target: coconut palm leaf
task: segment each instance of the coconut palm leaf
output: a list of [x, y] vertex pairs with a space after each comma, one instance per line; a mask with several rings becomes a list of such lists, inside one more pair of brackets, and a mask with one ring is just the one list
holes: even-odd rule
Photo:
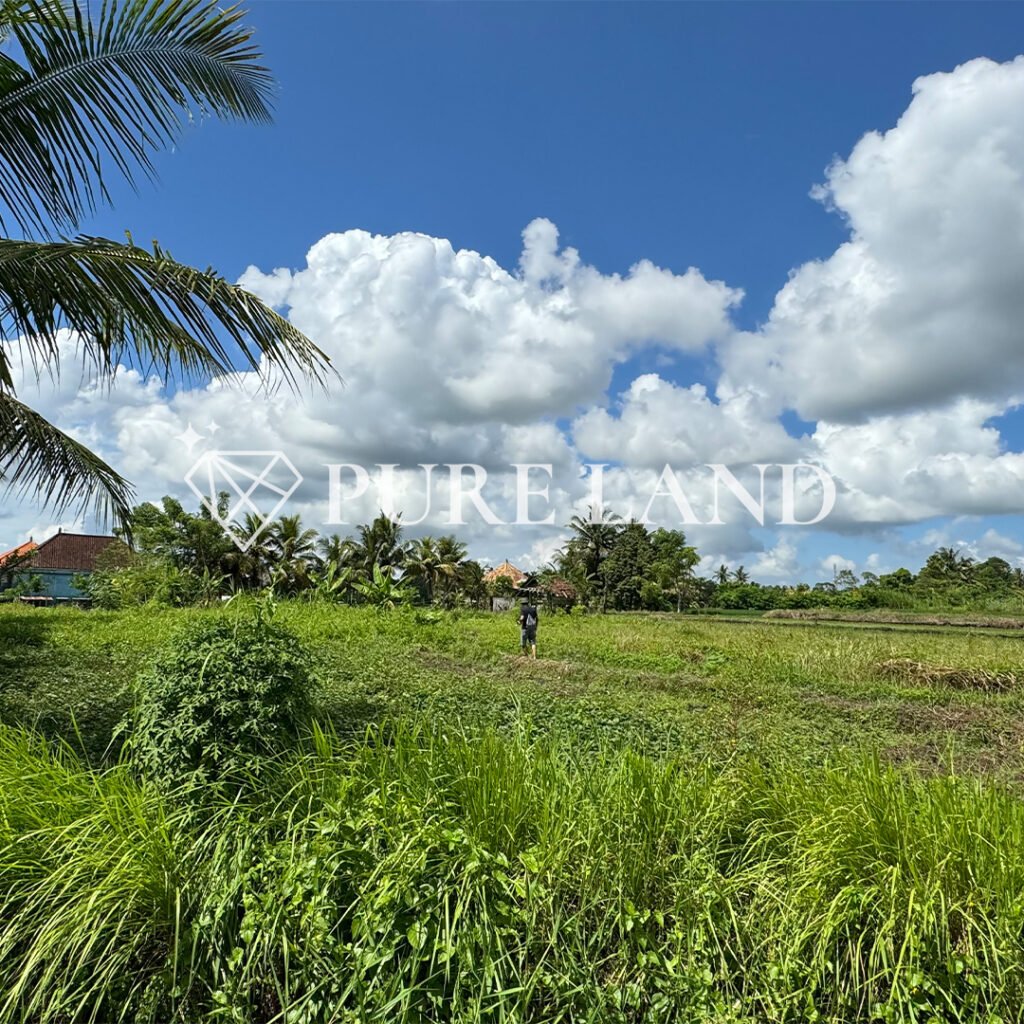
[[7, 31], [18, 45], [22, 61], [0, 54], [0, 195], [19, 226], [43, 230], [47, 219], [66, 230], [108, 196], [103, 173], [111, 166], [133, 184], [138, 173], [153, 177], [152, 152], [173, 142], [195, 109], [199, 114], [268, 122], [272, 78], [261, 64], [237, 8], [221, 9], [205, 0], [104, 0], [94, 20], [87, 4], [79, 0], [61, 5], [48, 0], [4, 4]]
[[43, 503], [62, 511], [73, 502], [93, 502], [98, 518], [105, 519], [111, 514], [124, 524], [129, 523], [133, 496], [130, 487], [113, 469], [87, 448], [51, 424], [43, 417], [10, 395], [0, 391], [0, 489], [10, 491], [12, 487], [22, 492], [31, 481], [30, 492]]
[[[40, 242], [0, 238], [0, 326], [8, 337], [19, 337], [19, 349], [38, 370], [58, 366], [58, 332], [67, 328], [79, 335], [83, 353], [99, 375], [108, 377], [119, 364], [134, 365], [144, 372], [213, 374], [232, 372], [240, 359], [251, 368], [261, 369], [261, 359], [273, 364], [292, 383], [296, 366], [306, 375], [323, 380], [329, 359], [287, 320], [253, 296], [209, 269], [199, 270], [180, 263], [154, 243], [152, 251], [102, 238], [82, 237], [74, 240]], [[13, 387], [8, 359], [0, 348], [0, 386]]]
[[15, 25], [27, 24], [57, 13], [56, 9], [66, 9], [60, 0], [50, 0], [46, 2], [31, 3], [24, 0], [0, 0], [0, 42], [6, 41]]
[[[309, 340], [263, 302], [212, 272], [181, 265], [156, 244], [149, 250], [100, 238], [54, 239], [54, 229], [65, 232], [108, 196], [105, 180], [111, 170], [134, 184], [138, 175], [153, 176], [152, 152], [173, 142], [194, 115], [268, 121], [271, 79], [236, 8], [221, 9], [214, 0], [31, 0], [0, 0], [0, 38], [9, 37], [11, 51], [0, 53], [0, 229], [12, 220], [45, 240], [0, 239], [0, 341], [14, 342], [0, 349], [0, 391], [10, 422], [0, 436], [0, 466], [5, 484], [60, 503], [106, 490], [106, 504], [121, 518], [128, 485], [98, 459], [16, 401], [10, 359], [19, 357], [37, 373], [60, 371], [60, 330], [73, 331], [86, 363], [102, 381], [123, 364], [166, 376], [226, 374], [240, 366], [262, 370], [276, 367], [290, 384], [297, 374], [323, 380], [329, 361]], [[30, 453], [32, 443], [45, 445], [37, 455]]]

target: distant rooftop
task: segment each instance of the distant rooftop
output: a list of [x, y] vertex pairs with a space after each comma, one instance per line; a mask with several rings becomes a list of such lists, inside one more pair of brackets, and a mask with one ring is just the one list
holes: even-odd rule
[[88, 572], [94, 570], [96, 558], [117, 538], [107, 535], [93, 535], [58, 532], [57, 534], [37, 546], [31, 560], [31, 569], [71, 570], [81, 572]]
[[6, 551], [0, 553], [0, 565], [9, 559], [18, 559], [36, 550], [38, 546], [30, 537], [30, 540], [20, 545]]
[[517, 584], [527, 577], [525, 573], [506, 559], [498, 566], [492, 569], [483, 576], [485, 582], [492, 582], [501, 577], [506, 577], [512, 580], [513, 583]]

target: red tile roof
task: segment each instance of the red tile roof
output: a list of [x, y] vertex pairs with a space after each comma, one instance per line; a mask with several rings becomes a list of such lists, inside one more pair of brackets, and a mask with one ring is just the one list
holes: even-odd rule
[[94, 570], [97, 556], [116, 539], [112, 536], [73, 534], [61, 532], [39, 545], [31, 560], [32, 569], [58, 569], [86, 572]]
[[31, 540], [4, 552], [0, 553], [0, 565], [8, 559], [17, 559], [37, 549], [38, 545]]

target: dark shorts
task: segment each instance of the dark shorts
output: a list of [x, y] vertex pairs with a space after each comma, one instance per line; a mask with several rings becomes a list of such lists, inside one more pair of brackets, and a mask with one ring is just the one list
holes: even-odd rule
[[537, 631], [535, 626], [533, 627], [523, 627], [521, 633], [521, 646], [524, 647], [536, 644], [536, 637]]

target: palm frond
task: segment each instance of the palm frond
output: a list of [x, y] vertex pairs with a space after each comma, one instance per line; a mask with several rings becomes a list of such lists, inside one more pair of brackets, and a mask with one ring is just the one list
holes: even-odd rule
[[[289, 383], [295, 383], [295, 367], [306, 376], [322, 382], [329, 369], [329, 359], [295, 327], [259, 299], [210, 270], [199, 270], [179, 263], [155, 244], [151, 251], [101, 238], [84, 237], [69, 241], [41, 242], [0, 238], [0, 327], [8, 338], [19, 338], [19, 346], [38, 372], [58, 365], [58, 332], [64, 328], [78, 333], [88, 362], [98, 374], [109, 377], [119, 363], [163, 375], [228, 373], [235, 369], [238, 358], [253, 369], [262, 370], [262, 359], [278, 368]], [[0, 348], [0, 384], [13, 387], [9, 365]]]
[[8, 38], [14, 26], [38, 21], [58, 13], [59, 9], [68, 10], [60, 0], [50, 0], [46, 2], [30, 0], [0, 0], [0, 42]]
[[124, 479], [104, 461], [10, 394], [0, 390], [0, 492], [30, 496], [59, 513], [73, 504], [92, 505], [98, 519], [106, 522], [111, 516], [124, 526], [128, 524], [134, 498], [130, 487]]
[[236, 8], [222, 9], [208, 0], [104, 0], [95, 21], [85, 0], [73, 0], [63, 5], [52, 0], [25, 0], [4, 5], [8, 13], [7, 29], [20, 48], [25, 64], [0, 55], [0, 196], [22, 229], [45, 230], [47, 218], [61, 229], [74, 228], [83, 215], [108, 199], [103, 172], [111, 166], [134, 185], [137, 174], [153, 177], [152, 152], [173, 142], [193, 113], [268, 122], [272, 79], [251, 42], [251, 31], [238, 22], [243, 13]]

